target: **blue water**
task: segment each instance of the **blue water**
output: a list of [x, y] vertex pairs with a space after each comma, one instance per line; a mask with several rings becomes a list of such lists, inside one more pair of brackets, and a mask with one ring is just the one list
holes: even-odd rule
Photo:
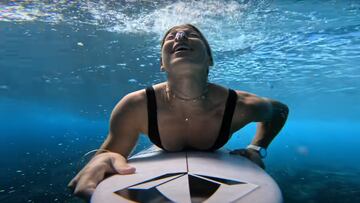
[[[165, 80], [165, 75], [159, 72], [160, 40], [164, 32], [172, 26], [181, 23], [193, 23], [203, 31], [213, 50], [216, 65], [210, 71], [210, 81], [229, 87], [247, 91], [284, 102], [290, 107], [290, 113], [287, 124], [270, 146], [268, 156], [265, 161], [268, 173], [278, 182], [286, 202], [312, 203], [317, 202], [360, 202], [360, 167], [359, 163], [360, 147], [360, 79], [360, 2], [355, 0], [279, 1], [224, 1], [216, 0], [158, 1], [152, 2], [88, 0], [77, 1], [0, 1], [0, 202], [77, 202], [81, 201], [72, 196], [66, 187], [67, 183], [85, 163], [81, 158], [84, 153], [100, 146], [107, 133], [109, 116], [113, 107], [125, 94]], [[230, 149], [243, 147], [248, 144], [255, 132], [255, 124], [250, 124], [235, 134], [226, 147]], [[150, 145], [146, 137], [141, 136], [136, 152]]]

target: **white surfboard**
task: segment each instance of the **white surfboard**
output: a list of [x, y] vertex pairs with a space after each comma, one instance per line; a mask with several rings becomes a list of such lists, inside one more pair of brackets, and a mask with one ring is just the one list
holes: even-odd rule
[[140, 152], [129, 159], [128, 163], [136, 168], [136, 173], [129, 175], [115, 175], [108, 178], [101, 182], [97, 187], [90, 201], [96, 203], [147, 202], [169, 202], [192, 203], [202, 202], [213, 203], [225, 202], [252, 203], [279, 203], [283, 201], [280, 189], [274, 180], [262, 169], [247, 159], [238, 155], [231, 155], [223, 149], [212, 153], [208, 152], [198, 152], [194, 151], [186, 152], [167, 153], [154, 146], [149, 149]]

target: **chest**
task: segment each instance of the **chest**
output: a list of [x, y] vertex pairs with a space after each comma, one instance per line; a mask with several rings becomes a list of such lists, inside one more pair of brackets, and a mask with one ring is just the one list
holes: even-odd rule
[[157, 113], [158, 119], [158, 126], [160, 138], [165, 149], [172, 151], [182, 150], [185, 147], [193, 147], [199, 149], [207, 149], [211, 147], [215, 142], [219, 135], [222, 123], [224, 111], [224, 106], [220, 105], [209, 109], [201, 109], [191, 110], [183, 109], [159, 108]]

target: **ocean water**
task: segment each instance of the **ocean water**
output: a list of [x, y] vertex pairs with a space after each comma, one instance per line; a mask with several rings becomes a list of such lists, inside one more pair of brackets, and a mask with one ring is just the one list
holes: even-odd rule
[[[72, 196], [66, 186], [86, 161], [81, 158], [87, 152], [99, 147], [107, 134], [109, 116], [115, 104], [128, 93], [165, 80], [166, 76], [159, 71], [160, 40], [165, 31], [172, 26], [181, 23], [191, 23], [199, 27], [207, 38], [213, 51], [215, 65], [210, 71], [209, 81], [225, 86], [250, 92], [284, 102], [290, 107], [290, 113], [287, 124], [270, 146], [265, 161], [268, 173], [277, 181], [283, 193], [285, 202], [304, 203], [350, 203], [360, 202], [360, 167], [359, 163], [360, 147], [360, 1], [355, 0], [273, 1], [261, 0], [187, 0], [183, 1], [85, 0], [12, 1], [1, 0], [0, 6], [0, 202], [82, 202], [77, 198]], [[225, 148], [233, 149], [244, 147], [249, 143], [255, 132], [255, 124], [250, 124], [235, 134]], [[135, 151], [146, 148], [150, 142], [142, 135]]]

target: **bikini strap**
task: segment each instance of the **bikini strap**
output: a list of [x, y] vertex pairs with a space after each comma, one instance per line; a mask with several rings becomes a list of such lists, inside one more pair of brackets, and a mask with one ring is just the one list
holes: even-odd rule
[[164, 149], [161, 143], [160, 137], [158, 129], [157, 114], [157, 107], [155, 93], [154, 88], [151, 86], [150, 86], [146, 88], [147, 101], [148, 121], [148, 134], [150, 141], [154, 143], [157, 146], [163, 149]]
[[230, 134], [232, 119], [237, 102], [237, 94], [234, 90], [230, 89], [229, 90], [228, 97], [227, 99], [224, 113], [222, 123], [218, 137], [216, 141], [213, 146], [209, 149], [209, 151], [213, 151], [218, 149], [225, 145], [230, 138], [231, 136]]

